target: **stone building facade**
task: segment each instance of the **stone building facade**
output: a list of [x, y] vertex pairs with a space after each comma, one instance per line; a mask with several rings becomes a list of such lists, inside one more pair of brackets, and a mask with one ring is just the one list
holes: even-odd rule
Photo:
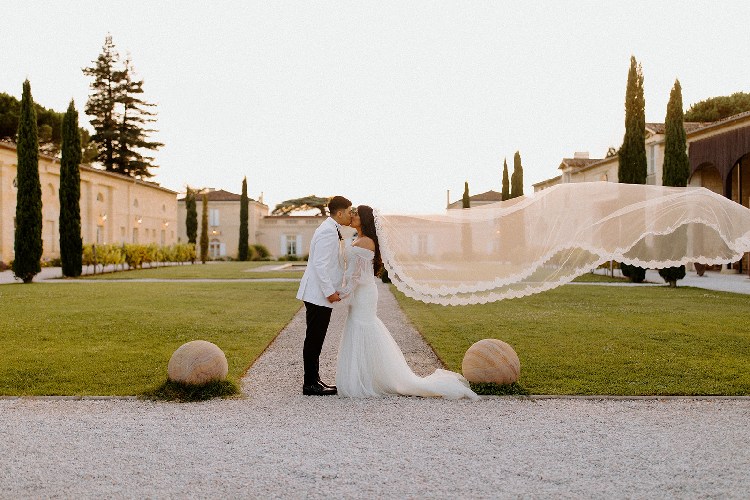
[[[249, 245], [260, 244], [266, 247], [274, 258], [293, 256], [301, 258], [309, 254], [310, 242], [315, 230], [325, 219], [320, 216], [289, 215], [279, 216], [269, 215], [269, 207], [260, 201], [248, 199], [248, 225]], [[198, 215], [198, 237], [200, 237], [202, 216], [202, 195], [204, 191], [207, 199], [208, 217], [209, 254], [212, 259], [233, 259], [237, 257], [239, 249], [239, 238], [241, 195], [222, 190], [208, 188], [196, 196], [196, 204]], [[178, 202], [178, 240], [187, 242], [185, 201], [183, 196]], [[351, 228], [343, 228], [342, 237], [350, 238], [355, 234]]]
[[[709, 123], [685, 122], [690, 170], [688, 185], [706, 188], [750, 208], [750, 111]], [[618, 156], [601, 159], [590, 159], [587, 154], [577, 153], [574, 158], [564, 158], [558, 168], [562, 174], [533, 185], [535, 193], [559, 183], [601, 181], [618, 182]], [[665, 125], [658, 123], [646, 123], [647, 184], [662, 185], [662, 180], [665, 145]], [[742, 272], [750, 272], [750, 260], [746, 254], [743, 260], [727, 267]]]
[[[80, 209], [83, 244], [132, 243], [167, 245], [177, 242], [177, 215], [176, 192], [162, 187], [157, 184], [82, 165], [80, 169], [81, 187]], [[0, 142], [0, 260], [7, 263], [14, 258], [17, 157], [16, 146], [10, 143]], [[59, 258], [59, 208], [60, 164], [58, 159], [39, 154], [39, 170], [42, 193], [42, 222], [43, 260]]]

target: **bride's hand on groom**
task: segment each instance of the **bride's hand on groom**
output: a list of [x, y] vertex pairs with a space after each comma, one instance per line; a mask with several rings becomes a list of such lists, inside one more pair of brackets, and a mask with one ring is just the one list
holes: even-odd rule
[[335, 292], [335, 293], [327, 297], [327, 301], [328, 299], [329, 303], [333, 303], [337, 302], [341, 300], [341, 297], [339, 296], [339, 292]]

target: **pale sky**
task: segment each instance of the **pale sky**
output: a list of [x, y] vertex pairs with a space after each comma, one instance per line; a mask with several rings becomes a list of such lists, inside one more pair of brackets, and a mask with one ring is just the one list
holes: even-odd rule
[[23, 80], [29, 77], [35, 101], [62, 112], [74, 97], [84, 127], [91, 128], [83, 112], [91, 80], [80, 71], [99, 55], [107, 32], [123, 55], [128, 51], [144, 83], [145, 98], [158, 105], [157, 139], [167, 145], [156, 153], [155, 181], [178, 192], [186, 186], [222, 188], [239, 194], [243, 177], [247, 175], [250, 197], [261, 195], [270, 207], [286, 199], [315, 194], [319, 196], [345, 195], [356, 204], [368, 204], [390, 213], [442, 212], [450, 188], [452, 201], [460, 198], [466, 180], [472, 194], [501, 189], [502, 160], [507, 157], [511, 170], [514, 151], [522, 154], [526, 195], [535, 182], [555, 176], [561, 159], [586, 150], [594, 157], [603, 157], [609, 146], [620, 147], [624, 130], [624, 92], [631, 53], [643, 64], [647, 122], [663, 122], [670, 90], [676, 77], [682, 82], [684, 107], [708, 97], [750, 90], [750, 2], [631, 1], [548, 2], [383, 2], [116, 1], [16, 2], [0, 0], [3, 16], [0, 32], [0, 91], [20, 97]]

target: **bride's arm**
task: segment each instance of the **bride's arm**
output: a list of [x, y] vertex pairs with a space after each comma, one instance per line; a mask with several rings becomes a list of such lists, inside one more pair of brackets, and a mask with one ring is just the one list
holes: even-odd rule
[[340, 297], [344, 298], [352, 293], [357, 286], [367, 274], [366, 274], [368, 267], [371, 269], [370, 261], [359, 254], [353, 251], [353, 261], [346, 271], [344, 277], [344, 286], [339, 292]]

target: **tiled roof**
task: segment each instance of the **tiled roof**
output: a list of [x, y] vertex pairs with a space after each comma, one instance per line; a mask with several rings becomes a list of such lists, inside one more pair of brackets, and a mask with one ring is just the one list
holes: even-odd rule
[[469, 197], [471, 201], [492, 201], [490, 202], [498, 201], [502, 201], [502, 194], [492, 190]]
[[[87, 170], [102, 175], [123, 179], [139, 184], [151, 187], [174, 194], [177, 194], [177, 192], [162, 186], [158, 183], [151, 181], [142, 179], [138, 179], [122, 174], [105, 170], [101, 168], [94, 167], [89, 164], [80, 164], [79, 168], [82, 170]], [[13, 141], [1, 140], [0, 145], [12, 150], [17, 150], [17, 146]], [[39, 157], [44, 158], [54, 163], [60, 164], [60, 159], [50, 156], [40, 152]]]
[[563, 158], [559, 168], [562, 169], [567, 167], [578, 168], [584, 167], [597, 162], [602, 159], [588, 158]]
[[[712, 122], [684, 122], [684, 126], [686, 133], [689, 133], [712, 124]], [[665, 134], [665, 123], [646, 123], [646, 128], [657, 134]]]
[[212, 190], [210, 191], [206, 191], [205, 193], [198, 193], [196, 196], [196, 200], [201, 200], [203, 195], [204, 194], [206, 195], [207, 201], [241, 201], [241, 195], [233, 193], [223, 190]]

